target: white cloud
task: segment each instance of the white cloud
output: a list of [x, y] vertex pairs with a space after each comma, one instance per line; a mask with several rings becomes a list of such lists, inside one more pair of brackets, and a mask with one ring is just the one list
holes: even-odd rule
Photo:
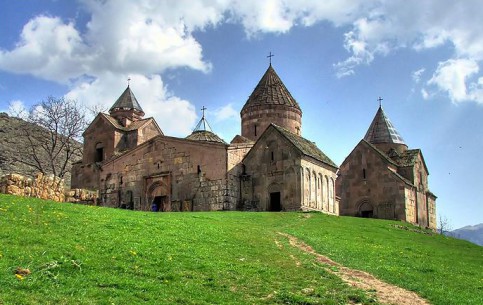
[[213, 114], [215, 118], [215, 122], [218, 122], [233, 119], [238, 119], [240, 115], [238, 111], [234, 109], [232, 102], [228, 104], [223, 106], [213, 111]]
[[17, 117], [24, 119], [28, 118], [28, 108], [27, 110], [24, 104], [21, 100], [11, 100], [9, 104], [7, 110], [3, 110], [0, 112], [7, 112], [10, 116]]
[[[38, 16], [29, 21], [24, 27], [17, 45], [11, 50], [0, 50], [0, 69], [14, 73], [29, 74], [41, 78], [71, 85], [72, 92], [85, 90], [81, 86], [95, 85], [94, 81], [105, 82], [104, 76], [109, 73], [120, 75], [143, 75], [148, 79], [153, 79], [153, 75], [160, 75], [168, 69], [185, 67], [207, 73], [211, 70], [211, 63], [203, 58], [203, 48], [193, 35], [193, 31], [204, 30], [229, 22], [235, 22], [243, 25], [248, 37], [264, 33], [286, 33], [296, 26], [311, 26], [319, 22], [329, 22], [345, 31], [344, 46], [349, 54], [334, 65], [338, 78], [356, 73], [358, 65], [369, 65], [379, 56], [383, 56], [402, 48], [418, 51], [448, 46], [455, 52], [434, 74], [430, 84], [447, 93], [453, 101], [470, 100], [479, 100], [480, 81], [467, 82], [471, 80], [462, 74], [478, 77], [479, 71], [465, 70], [462, 58], [479, 65], [483, 58], [483, 33], [480, 26], [483, 7], [479, 0], [454, 1], [450, 0], [416, 0], [398, 1], [376, 0], [301, 0], [297, 1], [275, 0], [243, 0], [115, 1], [82, 0], [83, 7], [90, 18], [82, 33], [73, 21], [66, 22], [58, 17]], [[457, 71], [461, 76], [449, 76], [451, 61], [459, 62]], [[171, 94], [171, 101], [177, 100]], [[108, 88], [106, 84], [98, 88]]]
[[419, 83], [421, 80], [422, 75], [425, 71], [425, 68], [422, 68], [417, 70], [412, 73], [412, 78], [415, 83]]
[[451, 59], [444, 62], [440, 62], [437, 69], [430, 80], [428, 81], [428, 85], [435, 85], [438, 89], [438, 90], [447, 92], [451, 100], [456, 103], [473, 99], [473, 93], [468, 91], [467, 84], [467, 80], [472, 76], [479, 72], [479, 66], [474, 60], [464, 59]]
[[30, 74], [44, 79], [65, 82], [71, 77], [75, 77], [84, 72], [83, 66], [89, 63], [89, 57], [85, 51], [85, 47], [79, 34], [72, 23], [65, 24], [57, 17], [38, 16], [28, 22], [23, 28], [20, 39], [15, 48], [11, 51], [0, 51], [0, 68], [3, 70], [18, 73]]

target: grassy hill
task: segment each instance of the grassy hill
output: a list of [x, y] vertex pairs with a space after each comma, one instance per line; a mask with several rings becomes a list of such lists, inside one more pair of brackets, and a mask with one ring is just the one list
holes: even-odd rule
[[327, 266], [316, 261], [313, 256], [291, 246], [286, 238], [277, 232], [288, 233], [307, 243], [317, 251], [346, 266], [366, 271], [383, 280], [416, 292], [434, 304], [483, 304], [483, 248], [468, 242], [430, 233], [400, 222], [328, 216], [316, 213], [259, 213], [237, 212], [163, 213], [140, 212], [58, 203], [0, 195], [0, 304], [284, 304], [378, 304], [372, 294], [349, 286], [327, 270]]

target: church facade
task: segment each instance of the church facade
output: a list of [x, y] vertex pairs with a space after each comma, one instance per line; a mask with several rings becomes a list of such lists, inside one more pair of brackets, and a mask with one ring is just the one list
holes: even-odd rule
[[436, 196], [429, 190], [428, 183], [429, 172], [422, 153], [420, 149], [409, 149], [380, 106], [365, 136], [356, 146], [340, 166], [336, 187], [337, 193], [341, 200], [340, 211], [341, 215], [401, 220], [427, 228], [436, 229]]
[[241, 111], [241, 134], [234, 137], [231, 143], [226, 143], [209, 129], [204, 115], [191, 135], [184, 138], [172, 137], [164, 134], [153, 118], [147, 118], [129, 86], [109, 110], [109, 114], [99, 113], [84, 133], [84, 158], [74, 165], [72, 171], [72, 187], [99, 190], [100, 205], [148, 211], [201, 211], [224, 210], [284, 211], [314, 210], [338, 215], [339, 209], [335, 193], [335, 185], [337, 166], [312, 142], [300, 136], [302, 111], [271, 65], [270, 65]]

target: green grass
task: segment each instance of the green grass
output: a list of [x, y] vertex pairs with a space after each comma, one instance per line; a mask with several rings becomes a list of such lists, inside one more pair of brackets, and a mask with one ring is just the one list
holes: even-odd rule
[[[417, 292], [434, 304], [483, 304], [483, 247], [446, 237], [401, 229], [414, 227], [398, 222], [327, 216], [322, 214], [282, 213], [211, 212], [189, 213], [150, 213], [58, 203], [4, 195], [0, 195], [0, 304], [284, 304], [377, 304], [372, 295], [350, 287], [329, 272], [310, 255], [290, 246], [286, 238], [276, 232], [286, 232], [309, 244], [317, 251], [347, 266], [367, 271], [386, 281]], [[15, 277], [16, 267], [28, 268], [32, 273], [22, 278]]]

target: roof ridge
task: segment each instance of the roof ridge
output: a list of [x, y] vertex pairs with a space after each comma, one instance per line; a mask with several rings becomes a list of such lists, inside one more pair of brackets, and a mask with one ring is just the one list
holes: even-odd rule
[[[270, 124], [277, 130], [303, 154], [307, 156], [311, 157], [328, 165], [337, 168], [339, 167], [324, 153], [319, 149], [315, 143], [282, 127], [272, 123]], [[299, 143], [300, 140], [304, 143]]]

